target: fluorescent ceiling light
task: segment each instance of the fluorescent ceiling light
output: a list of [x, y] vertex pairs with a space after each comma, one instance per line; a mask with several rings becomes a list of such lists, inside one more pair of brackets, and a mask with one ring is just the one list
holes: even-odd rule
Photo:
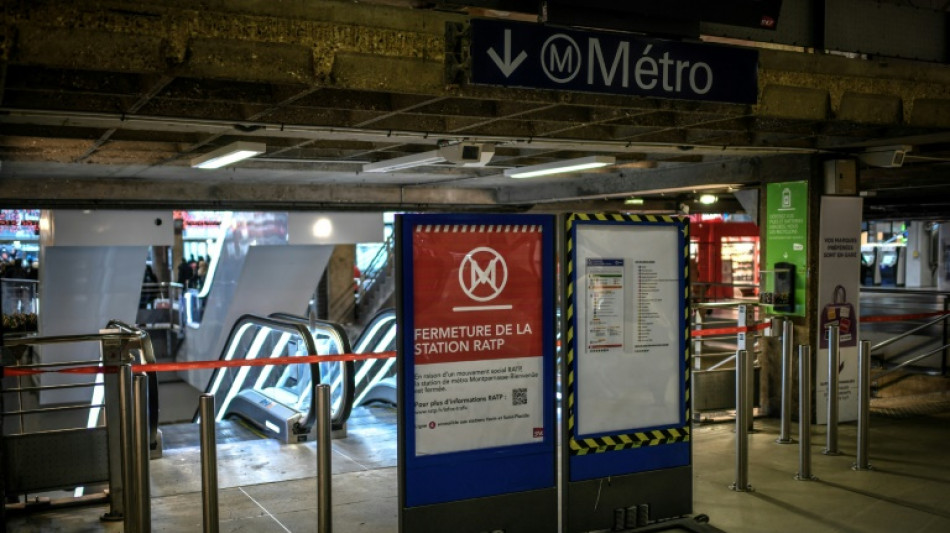
[[632, 198], [627, 198], [624, 202], [625, 205], [643, 205], [645, 202], [644, 198], [636, 197], [630, 197]]
[[191, 166], [195, 168], [210, 169], [219, 168], [263, 153], [267, 150], [265, 143], [238, 141], [220, 148], [196, 158], [192, 159]]
[[390, 172], [399, 170], [440, 163], [447, 160], [437, 150], [429, 151], [371, 163], [364, 164], [362, 168], [363, 172], [376, 173]]
[[718, 197], [713, 194], [702, 194], [699, 198], [699, 202], [704, 205], [710, 205], [715, 203], [718, 201]]
[[571, 172], [613, 165], [616, 161], [614, 157], [610, 156], [590, 156], [580, 158], [524, 167], [507, 169], [504, 172], [505, 176], [513, 178], [527, 178], [562, 173]]

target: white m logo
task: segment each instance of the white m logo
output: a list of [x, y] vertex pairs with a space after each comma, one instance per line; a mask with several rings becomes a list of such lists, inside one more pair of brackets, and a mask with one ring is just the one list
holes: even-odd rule
[[475, 301], [484, 302], [496, 298], [502, 291], [507, 283], [508, 271], [503, 257], [494, 249], [486, 247], [477, 247], [466, 254], [462, 261], [459, 271], [459, 283], [464, 293]]

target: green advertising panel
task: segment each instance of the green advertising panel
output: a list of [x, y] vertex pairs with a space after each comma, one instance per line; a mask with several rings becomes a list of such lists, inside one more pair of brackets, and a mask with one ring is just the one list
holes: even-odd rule
[[806, 293], [805, 278], [807, 263], [807, 181], [802, 181], [768, 184], [766, 203], [766, 257], [763, 265], [765, 288], [765, 303], [771, 304], [774, 313], [798, 316], [805, 316], [805, 297]]

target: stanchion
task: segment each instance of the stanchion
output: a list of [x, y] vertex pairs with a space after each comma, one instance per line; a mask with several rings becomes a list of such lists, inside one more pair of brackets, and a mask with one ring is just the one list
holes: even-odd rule
[[135, 466], [133, 450], [134, 445], [132, 411], [132, 400], [133, 378], [131, 365], [123, 364], [118, 367], [118, 396], [120, 454], [121, 460], [122, 497], [124, 512], [123, 521], [125, 531], [135, 532], [139, 523], [138, 510], [135, 504]]
[[210, 394], [203, 394], [199, 398], [200, 432], [200, 455], [202, 483], [203, 529], [204, 533], [217, 533], [219, 526], [218, 489], [217, 474], [215, 423], [215, 403], [214, 396]]
[[750, 398], [748, 387], [747, 374], [750, 370], [749, 352], [745, 350], [738, 350], [736, 356], [736, 478], [730, 489], [741, 492], [751, 491], [752, 487], [748, 482], [748, 442], [749, 428], [747, 418], [748, 412], [746, 408]]
[[838, 397], [839, 348], [839, 326], [831, 325], [827, 327], [828, 339], [828, 347], [827, 418], [826, 447], [822, 452], [826, 455], [838, 455], [838, 410], [839, 406]]
[[331, 496], [331, 426], [330, 403], [330, 386], [325, 384], [316, 385], [316, 402], [317, 416], [316, 420], [317, 438], [316, 448], [317, 456], [317, 533], [332, 533]]
[[134, 474], [133, 494], [140, 532], [147, 533], [151, 532], [150, 491], [150, 439], [148, 409], [148, 377], [144, 374], [138, 374], [133, 377], [133, 400], [134, 408], [133, 435], [134, 445], [132, 449], [135, 467]]
[[[122, 472], [122, 411], [121, 404], [125, 401], [119, 388], [119, 371], [114, 372], [106, 372], [102, 377], [106, 410], [106, 435], [109, 445], [109, 510], [98, 518], [105, 522], [125, 522], [125, 497], [126, 487]], [[109, 356], [114, 354], [104, 350], [102, 355], [106, 366], [112, 369], [118, 370], [120, 363]]]
[[776, 442], [782, 444], [789, 444], [794, 442], [790, 435], [791, 433], [792, 385], [791, 381], [793, 370], [792, 352], [793, 350], [793, 325], [791, 320], [786, 318], [782, 323], [782, 336], [781, 341], [782, 353], [781, 395], [781, 414], [780, 435]]
[[[753, 352], [755, 332], [751, 329], [754, 324], [754, 308], [750, 305], [739, 305], [737, 309], [738, 313], [737, 320], [737, 326], [741, 329], [737, 336], [737, 349], [746, 351], [751, 354]], [[750, 400], [745, 404], [745, 418], [749, 431], [753, 431], [754, 418], [753, 414], [754, 402]], [[753, 373], [750, 362], [749, 372], [745, 376], [747, 390], [751, 392], [754, 388]]]
[[809, 346], [800, 344], [798, 348], [799, 366], [799, 443], [800, 447], [799, 460], [799, 469], [796, 479], [807, 481], [818, 479], [811, 474], [811, 440], [810, 427], [812, 403], [811, 398], [812, 381], [811, 376], [811, 351]]
[[869, 445], [870, 377], [870, 360], [871, 350], [869, 341], [861, 341], [859, 348], [858, 391], [859, 389], [858, 404], [857, 446], [856, 461], [853, 465], [853, 470], [872, 470], [873, 468], [869, 463], [868, 449]]

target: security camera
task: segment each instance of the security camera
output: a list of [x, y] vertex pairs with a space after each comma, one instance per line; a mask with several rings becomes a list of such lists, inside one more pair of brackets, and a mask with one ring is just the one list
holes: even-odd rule
[[867, 166], [886, 168], [897, 168], [902, 166], [906, 153], [911, 151], [913, 147], [908, 145], [899, 145], [895, 146], [887, 146], [870, 148], [865, 152], [857, 155], [858, 159]]
[[438, 152], [447, 162], [466, 167], [479, 167], [487, 165], [491, 160], [494, 154], [494, 146], [489, 144], [476, 143], [470, 142], [463, 142], [438, 148]]

